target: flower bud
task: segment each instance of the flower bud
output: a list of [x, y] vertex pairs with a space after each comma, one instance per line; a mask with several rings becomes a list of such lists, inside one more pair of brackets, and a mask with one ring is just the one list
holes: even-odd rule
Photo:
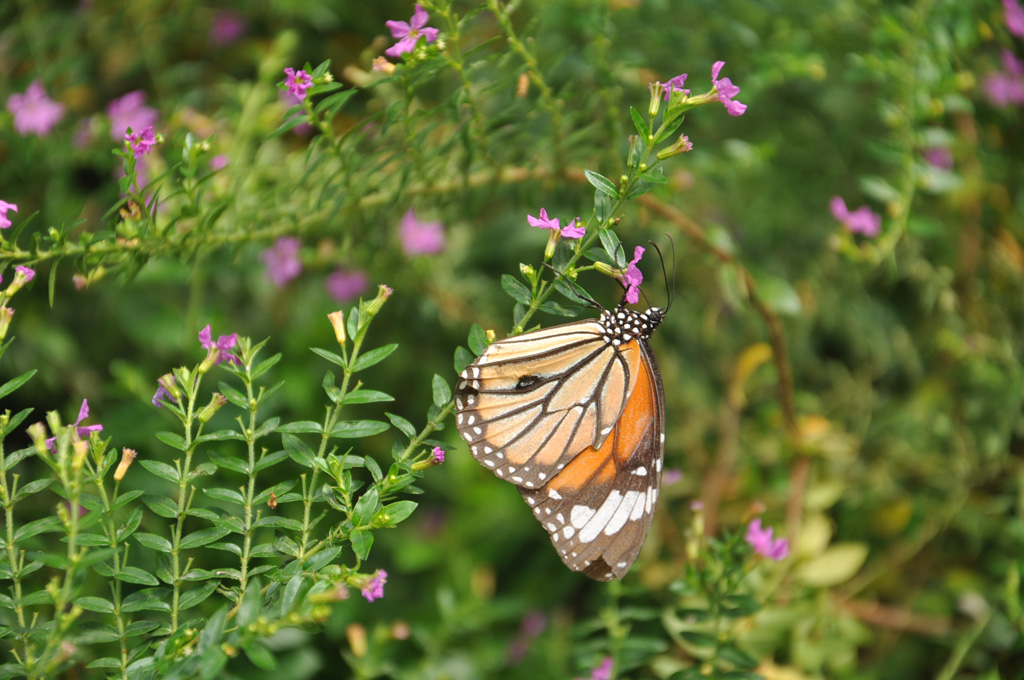
[[373, 59], [372, 69], [375, 71], [381, 72], [387, 75], [393, 74], [396, 69], [395, 65], [387, 60], [382, 56]]
[[88, 441], [82, 440], [77, 440], [72, 443], [73, 451], [71, 464], [72, 470], [81, 470], [84, 466], [85, 460], [89, 449], [89, 445]]
[[532, 283], [535, 279], [536, 273], [535, 269], [530, 265], [524, 263], [520, 263], [520, 270], [524, 277]]
[[496, 339], [496, 332], [492, 329], [488, 329], [485, 333], [485, 337], [486, 337], [489, 344], [493, 343]]
[[135, 450], [128, 448], [123, 448], [122, 453], [122, 457], [114, 473], [113, 478], [115, 482], [121, 481], [134, 460], [137, 456], [137, 452]]
[[14, 309], [4, 306], [0, 306], [0, 341], [5, 338], [9, 328], [10, 323], [13, 317]]
[[549, 237], [545, 248], [544, 257], [546, 261], [552, 259], [557, 243], [560, 237], [560, 231], [556, 229], [551, 229], [549, 232]]
[[657, 153], [657, 157], [659, 160], [663, 160], [672, 156], [690, 151], [694, 147], [692, 142], [684, 133], [672, 146], [661, 150]]
[[219, 409], [227, 403], [226, 397], [220, 393], [214, 393], [209, 404], [202, 409], [197, 416], [201, 423], [207, 423]]
[[181, 391], [177, 384], [177, 382], [173, 373], [168, 373], [158, 379], [158, 384], [163, 387], [176, 404], [181, 398]]
[[17, 265], [15, 276], [12, 282], [8, 287], [6, 291], [7, 297], [11, 297], [19, 290], [34, 279], [35, 275], [35, 271], [31, 268]]
[[344, 318], [344, 312], [341, 310], [337, 310], [327, 315], [330, 322], [334, 330], [339, 346], [343, 346], [347, 340]]
[[365, 311], [369, 317], [373, 317], [379, 312], [383, 305], [391, 295], [393, 291], [391, 288], [381, 283], [378, 288], [378, 295], [365, 306]]
[[211, 346], [208, 350], [206, 358], [202, 361], [197, 370], [200, 375], [207, 373], [210, 369], [220, 363], [221, 357], [221, 350], [215, 346]]
[[366, 628], [361, 624], [357, 623], [352, 623], [347, 626], [345, 632], [353, 654], [357, 658], [361, 658], [365, 657], [368, 651], [367, 636]]
[[36, 448], [37, 453], [43, 455], [48, 452], [48, 448], [46, 444], [47, 434], [46, 426], [40, 421], [28, 427], [27, 432]]
[[661, 104], [663, 100], [664, 90], [664, 86], [659, 82], [650, 83], [651, 100], [649, 106], [649, 117], [652, 121], [656, 117], [660, 109]]

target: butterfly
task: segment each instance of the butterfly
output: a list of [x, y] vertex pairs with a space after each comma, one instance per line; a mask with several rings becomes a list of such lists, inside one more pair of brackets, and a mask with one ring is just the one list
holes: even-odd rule
[[511, 337], [494, 343], [461, 373], [456, 390], [456, 425], [475, 459], [503, 480], [513, 483], [549, 534], [553, 545], [567, 567], [602, 582], [625, 576], [636, 559], [650, 530], [660, 488], [665, 440], [664, 391], [660, 373], [648, 341], [665, 317], [665, 310], [654, 306], [641, 313], [627, 308], [624, 300], [613, 310], [602, 310], [599, 318], [574, 322]]

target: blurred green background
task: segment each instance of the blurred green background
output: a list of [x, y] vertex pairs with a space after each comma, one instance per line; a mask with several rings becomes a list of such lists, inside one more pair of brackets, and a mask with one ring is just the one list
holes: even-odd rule
[[[992, 1], [572, 1], [519, 3], [510, 16], [558, 106], [549, 109], [537, 87], [516, 95], [523, 60], [507, 44], [492, 13], [483, 10], [461, 26], [461, 74], [437, 61], [417, 66], [412, 94], [395, 81], [372, 87], [371, 61], [392, 43], [383, 22], [412, 15], [409, 3], [287, 1], [234, 3], [80, 1], [9, 3], [0, 7], [0, 99], [23, 91], [37, 78], [66, 113], [49, 135], [19, 136], [7, 111], [0, 112], [0, 199], [20, 205], [15, 224], [38, 212], [21, 238], [64, 225], [74, 234], [115, 230], [119, 217], [105, 214], [120, 198], [104, 111], [109, 101], [141, 89], [167, 141], [148, 162], [152, 177], [176, 162], [186, 131], [228, 157], [227, 169], [209, 182], [200, 210], [223, 209], [216, 230], [241, 235], [236, 244], [149, 258], [133, 278], [114, 266], [79, 291], [71, 276], [95, 271], [97, 262], [60, 261], [51, 306], [46, 287], [54, 261], [39, 262], [37, 282], [19, 294], [2, 380], [36, 367], [40, 373], [1, 408], [57, 409], [72, 420], [83, 397], [114, 442], [157, 460], [171, 455], [153, 436], [173, 422], [149, 403], [160, 375], [202, 357], [195, 335], [204, 325], [269, 341], [268, 351], [284, 353], [273, 379], [286, 381], [272, 407], [285, 419], [320, 419], [324, 363], [307, 349], [335, 343], [325, 315], [340, 305], [326, 291], [323, 278], [337, 268], [359, 269], [396, 291], [370, 331], [372, 345], [399, 342], [401, 349], [365, 376], [369, 386], [398, 396], [388, 410], [419, 423], [429, 402], [432, 373], [453, 380], [452, 355], [474, 321], [502, 338], [513, 322], [499, 276], [539, 262], [546, 235], [526, 226], [526, 214], [590, 215], [594, 189], [576, 176], [585, 167], [617, 178], [628, 150], [629, 106], [646, 110], [649, 84], [687, 71], [695, 94], [710, 87], [710, 64], [721, 59], [749, 110], [737, 119], [713, 105], [689, 113], [684, 128], [695, 149], [665, 166], [670, 181], [651, 196], [696, 220], [711, 241], [732, 249], [782, 322], [790, 351], [804, 448], [796, 452], [782, 424], [775, 367], [744, 354], [769, 338], [736, 272], [646, 205], [631, 205], [617, 230], [627, 249], [671, 235], [678, 257], [672, 312], [652, 341], [664, 377], [668, 417], [666, 467], [683, 470], [683, 481], [667, 486], [647, 547], [622, 587], [597, 584], [565, 569], [516, 492], [474, 463], [450, 426], [448, 462], [427, 474], [418, 512], [397, 530], [380, 534], [371, 562], [390, 573], [384, 600], [340, 603], [322, 635], [291, 631], [279, 639], [279, 676], [336, 678], [340, 653], [365, 675], [412, 678], [570, 678], [599, 661], [609, 601], [650, 608], [630, 634], [665, 640], [657, 612], [673, 600], [665, 586], [687, 568], [683, 538], [693, 500], [713, 498], [717, 525], [739, 526], [758, 508], [783, 533], [798, 455], [811, 459], [793, 557], [758, 584], [770, 604], [745, 630], [766, 678], [1020, 678], [1024, 672], [1020, 579], [1023, 555], [1021, 330], [1024, 274], [1020, 105], [993, 103], [985, 79], [1005, 70], [1001, 52], [1024, 53], [1024, 39], [1008, 33], [1003, 4]], [[348, 138], [347, 164], [325, 159], [309, 133], [270, 137], [288, 109], [271, 89], [285, 67], [327, 60], [337, 81], [361, 89], [333, 125]], [[295, 224], [305, 272], [281, 289], [268, 280], [260, 255], [272, 242], [245, 238], [249, 231]], [[406, 256], [397, 233], [401, 215], [408, 209], [445, 224], [446, 246], [438, 255]], [[882, 237], [852, 239], [828, 212], [833, 194], [885, 215]], [[627, 677], [667, 677], [688, 655], [666, 642]], [[619, 285], [593, 273], [580, 282], [607, 307], [618, 302]], [[357, 621], [371, 632], [367, 655], [356, 659], [345, 629]], [[388, 433], [360, 442], [358, 451], [388, 461], [392, 437]], [[648, 260], [646, 294], [663, 305], [661, 272]], [[837, 545], [865, 551], [863, 565], [826, 552]], [[129, 482], [158, 491], [160, 481], [133, 468]], [[525, 169], [521, 180], [487, 179], [500, 169]], [[381, 417], [368, 405], [350, 417]]]

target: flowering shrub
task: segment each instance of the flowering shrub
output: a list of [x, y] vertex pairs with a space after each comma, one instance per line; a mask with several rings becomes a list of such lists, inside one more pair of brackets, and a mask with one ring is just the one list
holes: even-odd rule
[[[4, 26], [0, 169], [0, 676], [38, 678], [392, 677], [399, 678], [1011, 677], [1024, 649], [1019, 449], [1023, 420], [1024, 257], [1019, 161], [1024, 13], [1019, 3], [780, 3], [770, 13], [749, 0], [713, 4], [425, 2], [383, 16], [384, 7], [303, 0], [293, 5], [157, 13], [149, 7], [35, 5]], [[595, 315], [618, 304], [673, 307], [652, 345], [666, 394], [665, 470], [654, 524], [640, 557], [622, 582], [594, 583], [565, 569], [515, 491], [475, 463], [453, 428], [454, 379], [496, 339]]]

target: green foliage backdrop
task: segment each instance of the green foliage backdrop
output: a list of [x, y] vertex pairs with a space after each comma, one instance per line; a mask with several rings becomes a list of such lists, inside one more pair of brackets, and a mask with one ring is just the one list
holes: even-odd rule
[[[0, 673], [3, 677], [784, 678], [1023, 678], [1024, 398], [1024, 164], [1024, 13], [1013, 0], [674, 1], [670, 0], [422, 2], [438, 37], [373, 66], [395, 42], [384, 22], [410, 20], [409, 3], [318, 2], [21, 2], [0, 4], [0, 201], [17, 205], [0, 237], [4, 287], [30, 266], [36, 279], [0, 297], [10, 323], [0, 356], [0, 432], [3, 516], [0, 567]], [[628, 255], [651, 240], [676, 257], [670, 314], [652, 341], [666, 387], [668, 477], [646, 548], [623, 582], [596, 583], [566, 569], [515, 490], [472, 460], [451, 419], [456, 374], [494, 337], [594, 314], [549, 291], [552, 263], [607, 308], [619, 303]], [[755, 516], [789, 542], [789, 556], [777, 562], [752, 553], [743, 532]], [[720, 59], [748, 110], [731, 117], [718, 101], [701, 101]], [[60, 108], [45, 129], [25, 130], [22, 103], [36, 82]], [[694, 100], [675, 98], [650, 117], [651, 84], [686, 72]], [[587, 237], [558, 240], [526, 222], [542, 208], [565, 223], [579, 215]], [[295, 237], [298, 274], [276, 282], [266, 257]], [[834, 195], [881, 218], [879, 233], [854, 233], [862, 223], [829, 210]], [[145, 156], [124, 145], [125, 109], [157, 135]], [[647, 299], [664, 307], [666, 283], [651, 249], [642, 263]], [[685, 111], [683, 127], [650, 147], [637, 128]], [[305, 99], [287, 98], [285, 67], [312, 75]], [[218, 336], [243, 336], [211, 354], [196, 339], [207, 323]], [[69, 428], [84, 398], [102, 433]], [[694, 149], [654, 161], [683, 132]], [[347, 331], [341, 345], [326, 314], [342, 308]], [[139, 456], [115, 486], [122, 447]], [[160, 378], [179, 404], [152, 402]]]

